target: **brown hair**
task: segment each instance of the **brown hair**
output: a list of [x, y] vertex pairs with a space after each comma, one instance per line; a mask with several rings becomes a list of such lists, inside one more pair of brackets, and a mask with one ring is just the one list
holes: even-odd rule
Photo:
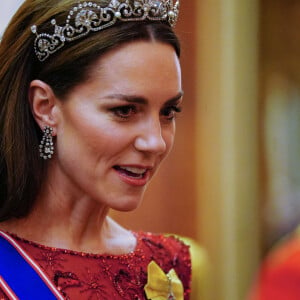
[[[180, 55], [180, 48], [178, 40], [170, 26], [161, 22], [133, 22], [121, 23], [99, 32], [90, 34], [86, 37], [70, 43], [43, 62], [39, 62], [34, 53], [33, 45], [35, 37], [30, 29], [33, 24], [37, 25], [39, 32], [53, 32], [53, 25], [49, 22], [54, 16], [58, 24], [64, 24], [68, 12], [77, 0], [27, 0], [15, 14], [3, 36], [0, 46], [0, 178], [0, 221], [26, 216], [30, 211], [41, 186], [45, 172], [46, 163], [38, 157], [38, 147], [41, 131], [32, 116], [28, 99], [28, 90], [30, 82], [34, 79], [40, 79], [50, 85], [57, 96], [62, 99], [78, 84], [86, 80], [93, 62], [109, 50], [122, 44], [138, 40], [158, 41], [172, 45], [179, 57]], [[107, 4], [106, 0], [97, 0], [100, 5]]]

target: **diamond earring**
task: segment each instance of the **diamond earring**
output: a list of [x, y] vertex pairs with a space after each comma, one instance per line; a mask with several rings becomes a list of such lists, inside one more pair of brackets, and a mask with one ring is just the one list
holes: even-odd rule
[[45, 126], [43, 132], [43, 136], [39, 146], [39, 149], [40, 157], [44, 159], [44, 160], [51, 159], [51, 158], [54, 153], [54, 149], [52, 136], [53, 128], [49, 126]]

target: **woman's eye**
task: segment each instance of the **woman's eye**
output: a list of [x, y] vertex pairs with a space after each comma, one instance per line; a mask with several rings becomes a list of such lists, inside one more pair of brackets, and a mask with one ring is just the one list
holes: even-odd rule
[[161, 113], [163, 117], [164, 117], [168, 120], [173, 120], [175, 118], [176, 114], [181, 112], [183, 110], [180, 107], [176, 106], [170, 106], [165, 108], [164, 108]]
[[123, 118], [121, 119], [126, 119], [130, 117], [136, 113], [137, 111], [135, 107], [130, 105], [126, 105], [128, 106], [123, 106], [112, 108], [111, 111], [118, 117]]

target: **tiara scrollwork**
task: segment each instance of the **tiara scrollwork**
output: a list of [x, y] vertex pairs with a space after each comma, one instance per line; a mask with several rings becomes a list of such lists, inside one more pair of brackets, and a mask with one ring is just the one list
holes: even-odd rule
[[96, 32], [112, 26], [118, 21], [126, 22], [131, 21], [142, 21], [146, 20], [157, 21], [166, 21], [172, 28], [176, 24], [179, 13], [179, 0], [173, 3], [173, 0], [133, 0], [135, 1], [125, 0], [121, 1], [117, 0], [110, 0], [109, 4], [104, 7], [95, 2], [88, 1], [78, 4], [71, 9], [63, 26], [59, 26], [54, 18], [51, 23], [54, 27], [54, 34], [44, 33], [38, 33], [36, 24], [32, 26], [31, 30], [36, 36], [34, 43], [34, 47], [35, 53], [39, 61], [45, 61], [49, 56], [57, 51], [64, 46], [66, 42], [71, 42], [87, 35], [92, 32]]

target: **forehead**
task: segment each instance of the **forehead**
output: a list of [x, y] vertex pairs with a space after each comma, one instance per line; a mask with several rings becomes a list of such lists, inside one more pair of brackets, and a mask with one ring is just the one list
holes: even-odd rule
[[154, 88], [155, 84], [160, 86], [163, 84], [165, 88], [177, 89], [181, 89], [181, 73], [180, 62], [174, 49], [171, 45], [159, 42], [138, 41], [126, 44], [119, 47], [108, 52], [95, 62], [90, 74], [90, 80], [99, 80], [103, 84], [113, 84], [116, 89], [119, 87], [123, 87], [134, 84], [136, 86], [150, 87]]

